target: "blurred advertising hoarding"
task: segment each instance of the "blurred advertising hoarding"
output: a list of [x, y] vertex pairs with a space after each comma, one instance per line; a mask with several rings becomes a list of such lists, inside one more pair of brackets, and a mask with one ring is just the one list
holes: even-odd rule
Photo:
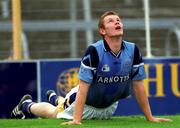
[[[78, 78], [77, 76], [80, 64], [80, 59], [76, 59], [72, 60], [68, 59], [59, 59], [57, 60], [42, 60], [30, 62], [0, 62], [0, 103], [1, 101], [0, 110], [0, 118], [9, 118], [12, 109], [19, 101], [22, 96], [27, 93], [32, 95], [35, 102], [38, 101], [46, 101], [46, 90], [53, 89], [60, 95], [64, 96], [70, 89], [78, 84]], [[179, 106], [180, 102], [180, 58], [155, 58], [149, 59], [145, 58], [144, 60], [147, 77], [144, 81], [145, 88], [147, 93], [153, 114], [158, 115], [168, 115], [179, 114], [180, 112]], [[114, 115], [138, 115], [142, 113], [135, 99], [132, 90], [132, 95], [129, 97], [120, 101], [117, 109]]]

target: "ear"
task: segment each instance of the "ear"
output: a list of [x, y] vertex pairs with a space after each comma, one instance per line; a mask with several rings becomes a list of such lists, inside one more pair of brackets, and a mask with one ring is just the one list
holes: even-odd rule
[[99, 32], [101, 35], [105, 35], [105, 29], [103, 28], [99, 28]]

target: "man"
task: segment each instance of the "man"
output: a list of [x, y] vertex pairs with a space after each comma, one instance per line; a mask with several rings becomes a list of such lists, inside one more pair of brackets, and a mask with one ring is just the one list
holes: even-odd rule
[[66, 95], [65, 99], [58, 100], [61, 101], [55, 108], [52, 104], [57, 105], [57, 98], [56, 94], [52, 91], [48, 91], [48, 97], [51, 104], [45, 102], [40, 103], [36, 103], [32, 102], [31, 96], [25, 95], [21, 100], [17, 107], [13, 110], [12, 115], [14, 117], [18, 116], [17, 112], [25, 113], [26, 112], [42, 117], [55, 118], [53, 117], [71, 119], [73, 120], [63, 124], [81, 124], [81, 119], [90, 119], [94, 118], [103, 119], [107, 119], [111, 117], [115, 111], [117, 107], [119, 100], [125, 98], [130, 95], [130, 91], [131, 87], [133, 88], [135, 95], [141, 109], [145, 116], [148, 121], [156, 122], [171, 121], [171, 119], [157, 118], [152, 115], [147, 96], [146, 95], [142, 80], [146, 77], [145, 74], [144, 65], [141, 54], [137, 46], [133, 43], [128, 42], [123, 40], [123, 25], [120, 18], [116, 12], [111, 11], [103, 13], [99, 20], [99, 32], [102, 36], [104, 40], [100, 40], [93, 44], [88, 47], [82, 60], [78, 75], [79, 81], [78, 86], [74, 88]]

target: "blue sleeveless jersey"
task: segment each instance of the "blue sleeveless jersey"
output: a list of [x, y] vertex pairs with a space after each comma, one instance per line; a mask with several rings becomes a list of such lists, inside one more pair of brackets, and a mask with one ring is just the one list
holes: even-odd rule
[[132, 80], [142, 80], [146, 77], [144, 67], [144, 63], [143, 63], [141, 54], [137, 46], [133, 43], [132, 43], [125, 41], [122, 42], [122, 46], [120, 51], [117, 55], [112, 52], [109, 47], [106, 41], [104, 40], [100, 40], [95, 43], [90, 45], [87, 49], [83, 58], [82, 59], [80, 69], [78, 75], [79, 79], [84, 81], [88, 83], [90, 85], [86, 101], [86, 104], [89, 105], [99, 108], [104, 108], [109, 106], [120, 99], [124, 98], [130, 95], [130, 91], [132, 82]]

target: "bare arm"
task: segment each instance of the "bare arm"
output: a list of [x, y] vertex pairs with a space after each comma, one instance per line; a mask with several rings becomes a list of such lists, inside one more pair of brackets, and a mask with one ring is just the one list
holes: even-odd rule
[[85, 82], [81, 80], [79, 82], [79, 88], [76, 98], [75, 102], [74, 115], [73, 114], [74, 118], [73, 121], [81, 122], [81, 120], [82, 116], [85, 103], [87, 94], [89, 87], [89, 85]]
[[87, 94], [89, 87], [88, 83], [85, 82], [81, 80], [79, 82], [79, 87], [76, 98], [75, 103], [73, 118], [73, 121], [71, 121], [63, 123], [64, 124], [81, 124], [81, 121], [84, 107], [86, 99]]
[[152, 114], [150, 108], [149, 102], [147, 97], [145, 91], [143, 84], [143, 82], [141, 81], [133, 81], [133, 87], [135, 95], [136, 98], [139, 105], [145, 116], [147, 120], [151, 120], [152, 116]]
[[145, 90], [143, 83], [143, 81], [133, 81], [133, 88], [135, 95], [135, 96], [140, 107], [145, 116], [148, 121], [157, 122], [162, 122], [171, 121], [173, 120], [162, 118], [156, 118], [152, 115], [149, 103]]

